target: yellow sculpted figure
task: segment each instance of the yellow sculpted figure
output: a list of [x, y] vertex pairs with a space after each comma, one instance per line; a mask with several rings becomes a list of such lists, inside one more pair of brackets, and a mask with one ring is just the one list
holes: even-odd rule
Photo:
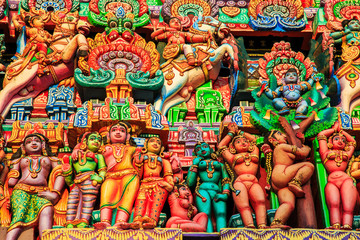
[[139, 187], [139, 177], [137, 172], [133, 166], [132, 160], [136, 150], [136, 144], [132, 143], [131, 134], [131, 124], [121, 121], [110, 127], [108, 135], [109, 143], [101, 148], [107, 167], [107, 173], [101, 188], [101, 197], [100, 202], [101, 210], [100, 214], [101, 222], [93, 224], [96, 229], [103, 229], [111, 226], [112, 213], [115, 208], [118, 209], [114, 226], [123, 229], [129, 228], [128, 219], [132, 209]]

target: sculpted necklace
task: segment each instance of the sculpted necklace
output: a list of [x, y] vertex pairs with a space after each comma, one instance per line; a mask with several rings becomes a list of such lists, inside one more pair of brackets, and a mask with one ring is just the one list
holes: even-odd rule
[[79, 164], [80, 166], [84, 166], [86, 164], [87, 160], [86, 155], [87, 157], [87, 153], [90, 151], [87, 150], [84, 154], [84, 155], [81, 154], [83, 153], [79, 151], [78, 154], [79, 154], [78, 158], [79, 160]]
[[[206, 164], [206, 169], [208, 176], [208, 178], [212, 178], [213, 176], [213, 174], [215, 170], [214, 165], [214, 161], [210, 160], [205, 160], [207, 165]], [[211, 169], [213, 170], [209, 170], [209, 162], [211, 162]]]
[[148, 155], [149, 159], [148, 160], [148, 167], [152, 169], [155, 169], [157, 166], [157, 159], [155, 154], [155, 157], [150, 155], [149, 153]]
[[341, 151], [335, 151], [335, 161], [337, 166], [340, 167], [342, 162], [343, 162], [343, 151], [339, 150]]
[[111, 145], [111, 146], [113, 150], [113, 154], [115, 159], [117, 163], [121, 162], [125, 152], [125, 148], [126, 148], [124, 144], [119, 145], [121, 146], [115, 145]]
[[[32, 179], [33, 178], [35, 178], [39, 175], [38, 174], [41, 170], [41, 160], [44, 158], [41, 156], [32, 156], [30, 157], [26, 157], [29, 161], [29, 167], [28, 167], [31, 174]], [[37, 170], [33, 169], [34, 165], [33, 167], [33, 160], [37, 160]]]

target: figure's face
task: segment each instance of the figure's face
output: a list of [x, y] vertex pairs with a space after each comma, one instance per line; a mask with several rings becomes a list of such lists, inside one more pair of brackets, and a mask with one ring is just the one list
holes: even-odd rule
[[40, 138], [35, 136], [31, 137], [29, 137], [25, 139], [24, 145], [26, 153], [30, 155], [33, 154], [40, 154], [42, 150], [42, 142]]
[[171, 18], [169, 22], [169, 26], [172, 28], [177, 29], [175, 30], [180, 30], [181, 28], [181, 23], [179, 19], [177, 18]]
[[112, 143], [121, 143], [125, 144], [126, 143], [127, 135], [128, 137], [127, 129], [123, 126], [119, 124], [112, 126], [109, 133], [110, 141]]
[[159, 154], [161, 149], [162, 143], [160, 139], [161, 138], [155, 137], [153, 137], [149, 139], [147, 144], [147, 148], [148, 152], [153, 152], [151, 153]]
[[295, 72], [287, 72], [285, 75], [284, 80], [285, 78], [285, 83], [288, 84], [298, 83], [297, 82], [298, 78], [298, 74]]
[[250, 145], [250, 143], [247, 138], [243, 137], [240, 137], [236, 138], [233, 144], [234, 144], [234, 147], [237, 153], [246, 152], [248, 149]]
[[188, 199], [191, 194], [191, 192], [188, 187], [184, 186], [181, 186], [178, 190], [179, 194], [179, 198], [186, 199]]
[[40, 17], [36, 17], [32, 22], [33, 27], [38, 28], [42, 28], [44, 27], [44, 23], [42, 19]]
[[101, 145], [101, 140], [102, 140], [100, 135], [95, 133], [92, 133], [88, 138], [87, 142], [88, 148], [89, 150], [93, 152], [97, 152], [99, 149]]
[[345, 136], [335, 135], [332, 140], [333, 142], [333, 149], [339, 150], [343, 150], [345, 148], [346, 144], [346, 140]]
[[286, 134], [283, 133], [279, 131], [276, 132], [272, 135], [275, 140], [276, 141], [280, 144], [285, 143], [287, 143], [287, 139]]
[[211, 150], [210, 146], [206, 143], [202, 143], [201, 145], [197, 145], [195, 149], [195, 152], [196, 156], [204, 158], [209, 158], [211, 155]]
[[352, 31], [360, 31], [360, 24], [359, 20], [355, 19], [351, 20], [348, 24], [348, 28]]

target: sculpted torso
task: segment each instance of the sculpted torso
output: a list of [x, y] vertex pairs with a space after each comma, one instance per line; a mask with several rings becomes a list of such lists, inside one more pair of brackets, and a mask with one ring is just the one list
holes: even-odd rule
[[103, 155], [105, 159], [106, 164], [108, 168], [108, 171], [116, 171], [125, 169], [129, 168], [133, 168], [132, 161], [132, 156], [135, 150], [135, 147], [127, 146], [123, 144], [109, 144], [104, 147], [104, 150]]
[[[38, 156], [40, 157], [32, 157], [28, 156], [30, 157], [25, 157], [20, 160], [19, 164], [21, 171], [22, 175], [20, 181], [19, 179], [18, 183], [23, 183], [34, 186], [47, 186], [47, 179], [51, 171], [52, 166], [51, 161], [48, 157]], [[36, 170], [40, 168], [39, 172], [37, 173], [36, 177], [32, 178], [32, 172], [36, 171]], [[32, 169], [32, 171], [29, 170]], [[39, 165], [40, 162], [40, 167]]]

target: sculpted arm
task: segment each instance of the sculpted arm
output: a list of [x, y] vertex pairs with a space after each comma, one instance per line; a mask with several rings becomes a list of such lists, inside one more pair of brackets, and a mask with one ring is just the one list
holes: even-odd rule
[[98, 160], [98, 170], [99, 176], [101, 179], [101, 181], [99, 182], [98, 180], [98, 183], [101, 183], [104, 181], [107, 170], [106, 164], [103, 155], [99, 154], [96, 155], [98, 156], [96, 156]]
[[9, 173], [9, 184], [8, 182], [9, 187], [14, 187], [18, 181], [18, 180], [20, 177], [20, 163], [21, 159], [15, 159], [14, 161], [13, 159], [14, 164], [11, 164], [10, 168], [11, 168], [10, 172]]
[[199, 164], [201, 159], [198, 157], [193, 160], [193, 163], [188, 172], [188, 174], [186, 180], [188, 186], [190, 187], [194, 187], [196, 185], [197, 181], [198, 170]]
[[266, 88], [265, 93], [268, 98], [273, 99], [278, 97], [282, 94], [280, 94], [280, 89], [281, 87], [276, 88], [278, 89], [272, 90], [270, 88]]
[[348, 133], [344, 131], [339, 132], [341, 133], [345, 136], [346, 140], [347, 141], [349, 146], [349, 151], [348, 149], [347, 153], [350, 159], [353, 154], [356, 146], [356, 142], [354, 138]]
[[228, 134], [222, 139], [218, 146], [219, 152], [226, 161], [227, 161], [231, 166], [234, 158], [234, 155], [229, 151], [228, 146], [232, 139], [232, 137]]
[[324, 160], [323, 158], [325, 158], [327, 154], [328, 150], [329, 151], [327, 143], [328, 143], [327, 139], [335, 132], [335, 129], [326, 129], [328, 130], [321, 131], [318, 135], [317, 137], [319, 145], [319, 149], [320, 155], [322, 158], [322, 160]]
[[[54, 183], [53, 190], [60, 192], [64, 189], [65, 185], [65, 178], [60, 174], [58, 175], [57, 175]], [[52, 167], [54, 172], [57, 168], [60, 168], [60, 170], [62, 166], [60, 160], [57, 158], [53, 158], [51, 161]], [[61, 197], [60, 195], [59, 197]]]

